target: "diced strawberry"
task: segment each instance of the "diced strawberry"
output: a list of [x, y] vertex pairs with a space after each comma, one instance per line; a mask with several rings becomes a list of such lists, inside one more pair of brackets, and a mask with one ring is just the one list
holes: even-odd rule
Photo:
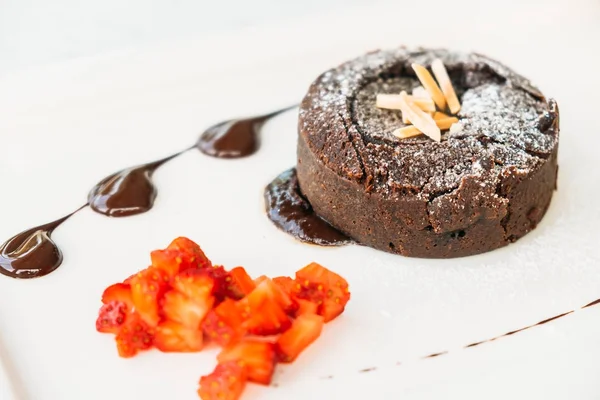
[[278, 339], [275, 345], [275, 348], [280, 361], [285, 363], [289, 363], [295, 360], [301, 352], [305, 349], [320, 336], [324, 323], [324, 317], [313, 314], [304, 314], [299, 316], [292, 324], [291, 328], [282, 334]]
[[235, 267], [230, 271], [225, 279], [227, 285], [226, 288], [226, 295], [231, 298], [238, 300], [249, 294], [256, 286], [254, 282], [243, 267]]
[[324, 317], [325, 322], [331, 321], [344, 311], [346, 305], [350, 298], [350, 294], [347, 281], [337, 274], [316, 263], [312, 263], [296, 272], [296, 280], [297, 284], [294, 290], [294, 294], [299, 298], [309, 300], [318, 305], [318, 313]]
[[256, 286], [257, 286], [265, 280], [270, 278], [266, 277], [268, 276], [262, 275], [254, 279], [254, 282]]
[[166, 318], [172, 321], [177, 322], [188, 328], [198, 330], [202, 321], [211, 309], [214, 302], [214, 298], [210, 293], [210, 287], [208, 287], [204, 295], [191, 298], [175, 290], [172, 290], [166, 293], [162, 305], [162, 309]]
[[317, 314], [319, 306], [317, 304], [305, 299], [296, 299], [296, 303], [298, 304], [298, 308], [296, 311], [295, 316], [297, 317], [304, 314]]
[[175, 250], [181, 252], [194, 267], [199, 269], [211, 267], [212, 263], [205, 254], [200, 247], [200, 246], [191, 240], [185, 237], [178, 237], [171, 242], [167, 248], [169, 250]]
[[235, 361], [232, 361], [218, 364], [211, 374], [201, 377], [199, 382], [200, 386], [198, 394], [202, 400], [238, 400], [243, 392], [247, 378], [245, 368], [241, 366]]
[[128, 307], [125, 303], [115, 300], [102, 305], [99, 311], [98, 317], [96, 321], [96, 328], [98, 332], [117, 334], [121, 326], [125, 323], [128, 312]]
[[164, 321], [157, 326], [154, 339], [154, 344], [156, 348], [163, 352], [199, 352], [203, 347], [203, 335], [201, 330], [188, 328], [174, 321]]
[[291, 295], [292, 294], [296, 283], [295, 280], [290, 277], [284, 276], [279, 276], [272, 279], [274, 283], [276, 283], [283, 291], [289, 295]]
[[221, 351], [217, 358], [219, 363], [224, 363], [230, 361], [237, 361], [246, 368], [248, 380], [259, 384], [269, 385], [276, 365], [276, 356], [273, 343], [263, 341], [246, 339], [227, 347]]
[[131, 288], [129, 284], [121, 283], [117, 283], [110, 286], [105, 289], [102, 295], [102, 302], [105, 304], [116, 301], [126, 304], [128, 307], [133, 308], [133, 302], [131, 292]]
[[131, 313], [126, 322], [119, 330], [115, 339], [119, 355], [124, 358], [129, 358], [135, 356], [139, 351], [148, 349], [152, 346], [154, 334], [153, 329], [146, 324], [137, 313]]
[[166, 292], [169, 288], [169, 276], [163, 270], [154, 268], [149, 268], [139, 272], [136, 276], [131, 279], [131, 289], [132, 297], [136, 312], [140, 315], [145, 322], [151, 326], [156, 326], [160, 320], [159, 307], [159, 303]]
[[180, 251], [164, 249], [165, 250], [155, 250], [151, 252], [151, 263], [153, 268], [163, 269], [171, 278], [179, 272], [193, 267], [195, 266], [186, 257], [185, 260]]
[[291, 321], [278, 301], [277, 292], [273, 291], [274, 287], [278, 289], [270, 280], [265, 280], [254, 290], [247, 296], [237, 303], [241, 308], [243, 317], [245, 321], [244, 326], [249, 333], [256, 335], [265, 335], [265, 336], [277, 334], [285, 331], [291, 325]]
[[173, 278], [171, 284], [174, 289], [183, 294], [191, 298], [204, 298], [214, 292], [215, 282], [209, 273], [203, 270], [187, 270], [179, 273]]
[[213, 294], [216, 298], [216, 302], [219, 303], [224, 300], [227, 296], [227, 287], [228, 285], [227, 280], [228, 274], [224, 267], [215, 265], [201, 270], [200, 271], [209, 275], [215, 282], [213, 290]]
[[222, 303], [208, 313], [202, 324], [203, 330], [207, 336], [221, 346], [225, 346], [240, 339], [245, 334], [245, 330], [243, 324], [242, 312], [233, 299], [225, 299]]
[[297, 308], [298, 307], [296, 303], [287, 292], [281, 289], [280, 285], [277, 285], [272, 279], [266, 278], [257, 286], [253, 292], [257, 292], [254, 294], [261, 293], [266, 297], [280, 305], [287, 314], [293, 315]]

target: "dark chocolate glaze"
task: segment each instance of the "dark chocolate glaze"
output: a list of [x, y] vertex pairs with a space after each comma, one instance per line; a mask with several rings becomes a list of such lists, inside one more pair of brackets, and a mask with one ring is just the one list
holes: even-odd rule
[[0, 273], [13, 278], [24, 279], [34, 278], [46, 275], [52, 272], [61, 265], [63, 258], [62, 253], [51, 237], [53, 231], [75, 213], [85, 207], [85, 205], [74, 212], [68, 215], [49, 223], [26, 230], [12, 237], [0, 246]]
[[50, 223], [26, 230], [11, 238], [0, 246], [0, 273], [13, 278], [31, 278], [43, 276], [52, 272], [62, 264], [63, 254], [51, 237], [52, 232], [76, 212], [89, 205], [93, 211], [111, 217], [122, 217], [144, 213], [153, 207], [158, 192], [152, 180], [152, 175], [158, 168], [187, 150], [197, 147], [206, 154], [216, 157], [227, 158], [245, 157], [253, 153], [259, 148], [259, 129], [266, 120], [297, 106], [293, 106], [264, 115], [243, 119], [227, 121], [207, 129], [195, 145], [183, 151], [155, 161], [121, 170], [102, 179], [88, 194], [88, 203], [71, 214]]
[[314, 213], [313, 209], [300, 192], [295, 167], [279, 175], [266, 187], [264, 195], [267, 214], [270, 220], [280, 229], [301, 241], [324, 246], [337, 246], [354, 243], [350, 238], [334, 228]]
[[266, 120], [272, 117], [298, 106], [287, 107], [268, 114], [241, 119], [235, 119], [222, 122], [211, 127], [202, 133], [196, 145], [199, 150], [205, 154], [213, 157], [224, 158], [240, 158], [249, 156], [255, 153], [258, 149], [260, 145], [260, 137], [259, 132], [261, 127]]
[[157, 190], [152, 180], [153, 173], [163, 164], [182, 153], [178, 153], [159, 160], [122, 170], [116, 173], [110, 175], [100, 181], [90, 192], [88, 196], [88, 201], [92, 210], [101, 214], [112, 217], [121, 217], [144, 213], [152, 208], [157, 195]]

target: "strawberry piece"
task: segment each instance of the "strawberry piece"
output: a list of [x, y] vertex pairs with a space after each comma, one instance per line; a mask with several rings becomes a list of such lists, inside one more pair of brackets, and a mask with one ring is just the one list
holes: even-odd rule
[[278, 285], [283, 291], [289, 295], [293, 294], [294, 288], [296, 283], [295, 280], [289, 277], [285, 276], [280, 276], [272, 279], [274, 283]]
[[243, 325], [249, 333], [257, 335], [272, 335], [280, 333], [288, 329], [291, 323], [282, 306], [284, 302], [282, 293], [276, 285], [268, 278], [260, 284], [247, 296], [238, 302], [243, 312], [242, 315], [245, 321]]
[[165, 321], [157, 326], [154, 338], [154, 344], [156, 348], [163, 352], [199, 352], [203, 347], [203, 335], [200, 330], [188, 328], [174, 321]]
[[151, 252], [151, 264], [153, 268], [161, 269], [166, 272], [168, 276], [172, 277], [181, 271], [195, 267], [188, 258], [183, 258], [181, 252], [174, 250], [163, 249], [165, 250], [156, 250]]
[[254, 282], [243, 267], [235, 267], [230, 271], [225, 279], [226, 285], [226, 295], [231, 298], [238, 300], [244, 297], [250, 293], [256, 286]]
[[287, 314], [293, 315], [297, 309], [298, 305], [286, 291], [282, 289], [280, 285], [276, 284], [273, 280], [267, 278], [260, 283], [257, 287], [258, 291], [264, 293], [273, 301], [280, 305]]
[[166, 292], [169, 288], [169, 277], [163, 270], [154, 268], [149, 268], [139, 272], [136, 276], [131, 279], [131, 291], [133, 303], [136, 311], [146, 323], [153, 327], [157, 325], [160, 320], [159, 309], [159, 303]]
[[318, 314], [324, 317], [325, 322], [329, 322], [341, 314], [350, 298], [350, 294], [347, 281], [337, 274], [316, 263], [311, 263], [300, 270], [296, 272], [296, 281], [297, 285], [294, 289], [294, 295], [299, 298], [309, 300], [318, 305]]
[[152, 346], [154, 334], [153, 329], [144, 322], [138, 314], [132, 313], [127, 320], [125, 324], [121, 326], [115, 338], [119, 355], [120, 357], [127, 358], [135, 356], [139, 351], [148, 349]]
[[243, 392], [247, 378], [245, 368], [241, 366], [235, 361], [218, 364], [215, 369], [211, 374], [201, 377], [199, 382], [200, 386], [198, 394], [202, 400], [238, 400]]
[[120, 328], [126, 321], [128, 310], [128, 306], [122, 302], [114, 300], [105, 304], [100, 308], [98, 317], [96, 321], [96, 331], [103, 333], [110, 333], [117, 334]]
[[167, 248], [167, 250], [174, 250], [180, 252], [185, 260], [191, 264], [193, 268], [197, 268], [200, 269], [204, 268], [208, 268], [212, 266], [211, 262], [202, 250], [198, 244], [189, 239], [185, 237], [178, 237], [171, 242]]
[[267, 276], [263, 275], [260, 276], [254, 279], [254, 282], [256, 286], [257, 286], [265, 280], [270, 279]]
[[179, 323], [188, 328], [198, 330], [202, 321], [211, 309], [214, 302], [214, 298], [210, 293], [211, 287], [208, 286], [203, 297], [198, 296], [191, 298], [177, 291], [173, 290], [166, 293], [162, 305], [162, 309], [166, 318], [172, 321]]
[[247, 339], [234, 344], [222, 350], [217, 359], [219, 363], [224, 363], [230, 361], [238, 361], [239, 364], [246, 368], [247, 376], [249, 381], [266, 385], [270, 384], [275, 369], [276, 359], [274, 344], [269, 342]]
[[227, 287], [228, 285], [227, 280], [228, 274], [223, 266], [210, 266], [212, 267], [205, 268], [199, 271], [211, 277], [214, 281], [213, 295], [215, 296], [217, 303], [219, 303], [224, 300], [227, 296]]
[[320, 336], [324, 323], [324, 317], [313, 314], [304, 314], [299, 316], [293, 323], [290, 329], [283, 333], [278, 339], [275, 345], [276, 352], [280, 361], [285, 363], [289, 363], [295, 360], [301, 352], [305, 349]]
[[293, 316], [297, 317], [304, 314], [318, 314], [318, 310], [319, 306], [315, 303], [308, 300], [302, 299], [295, 299], [296, 303], [298, 304], [298, 308]]
[[203, 331], [207, 336], [221, 346], [225, 346], [240, 339], [246, 332], [242, 325], [243, 323], [242, 312], [233, 299], [225, 299], [222, 303], [208, 313], [202, 324]]
[[121, 283], [117, 283], [110, 286], [105, 289], [102, 295], [102, 302], [105, 304], [116, 301], [126, 304], [129, 308], [133, 308], [133, 302], [131, 292], [131, 288], [129, 284]]

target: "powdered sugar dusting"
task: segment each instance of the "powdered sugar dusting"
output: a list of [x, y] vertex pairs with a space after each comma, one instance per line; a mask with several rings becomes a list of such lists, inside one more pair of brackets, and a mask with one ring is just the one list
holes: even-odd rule
[[[541, 131], [539, 120], [549, 109], [540, 92], [527, 80], [496, 61], [477, 54], [452, 53], [441, 49], [399, 49], [373, 52], [344, 64], [321, 75], [312, 86], [304, 100], [300, 112], [300, 130], [322, 137], [310, 144], [322, 148], [332, 145], [332, 134], [346, 143], [344, 159], [322, 159], [328, 166], [351, 179], [364, 179], [369, 190], [375, 190], [385, 196], [415, 195], [429, 200], [457, 189], [465, 177], [484, 179], [499, 175], [503, 168], [514, 167], [524, 172], [535, 170], [556, 147], [558, 139], [556, 130]], [[377, 93], [398, 93], [403, 90], [409, 92], [419, 84], [409, 64], [415, 62], [428, 67], [435, 58], [440, 58], [444, 63], [461, 102], [459, 129], [444, 133], [441, 144], [422, 136], [406, 139], [397, 139], [391, 133], [403, 125], [400, 112], [377, 108], [375, 104]], [[343, 127], [343, 134], [332, 128], [336, 124]]]

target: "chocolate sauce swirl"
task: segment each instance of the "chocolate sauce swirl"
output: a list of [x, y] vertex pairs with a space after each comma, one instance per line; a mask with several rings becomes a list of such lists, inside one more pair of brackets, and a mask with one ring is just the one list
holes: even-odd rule
[[86, 206], [83, 206], [74, 212], [68, 215], [49, 223], [26, 230], [12, 237], [0, 246], [0, 273], [13, 278], [26, 279], [40, 277], [48, 274], [52, 272], [61, 265], [63, 258], [62, 253], [54, 241], [51, 236], [54, 230], [74, 214]]
[[296, 169], [292, 168], [284, 172], [274, 179], [266, 188], [264, 193], [266, 209], [268, 217], [277, 227], [301, 241], [324, 246], [339, 246], [354, 243], [354, 241], [333, 227], [314, 212], [310, 204], [301, 194], [296, 174]]
[[157, 195], [157, 190], [152, 180], [153, 173], [161, 166], [170, 160], [181, 154], [181, 152], [159, 160], [126, 169], [110, 175], [99, 182], [90, 192], [88, 196], [88, 201], [92, 210], [110, 217], [121, 217], [134, 215], [146, 212], [152, 208]]
[[0, 246], [0, 273], [9, 277], [22, 279], [39, 277], [49, 274], [61, 265], [63, 258], [62, 253], [51, 237], [52, 232], [76, 212], [89, 205], [93, 211], [111, 217], [124, 217], [144, 213], [153, 208], [158, 192], [152, 180], [153, 173], [160, 167], [184, 152], [196, 147], [204, 153], [214, 157], [233, 158], [249, 156], [258, 150], [260, 143], [260, 128], [265, 121], [296, 106], [293, 106], [267, 114], [243, 119], [230, 120], [210, 127], [201, 135], [197, 144], [183, 151], [158, 160], [121, 170], [106, 177], [93, 187], [88, 195], [88, 204], [68, 215], [50, 223], [26, 230], [11, 238]]
[[217, 124], [209, 128], [202, 133], [196, 145], [199, 150], [205, 154], [213, 157], [224, 158], [240, 158], [249, 156], [255, 153], [258, 149], [260, 145], [260, 129], [266, 120], [291, 109], [297, 106], [292, 106], [268, 114], [241, 119], [228, 120]]

